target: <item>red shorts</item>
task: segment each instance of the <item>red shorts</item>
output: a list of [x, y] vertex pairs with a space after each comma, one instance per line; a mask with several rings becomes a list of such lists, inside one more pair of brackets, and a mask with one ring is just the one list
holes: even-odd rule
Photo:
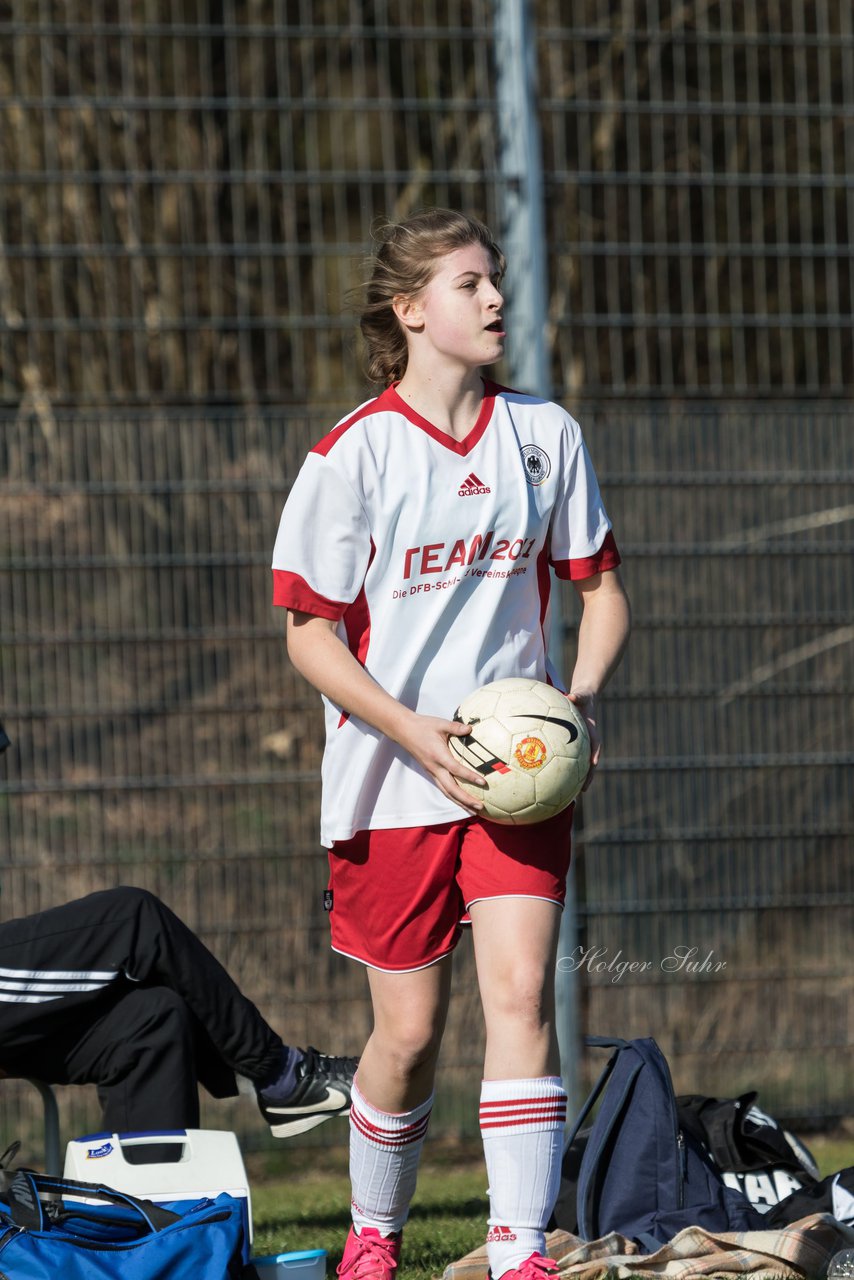
[[335, 843], [329, 852], [332, 949], [378, 969], [391, 972], [415, 970], [436, 962], [455, 948], [461, 932], [461, 919], [474, 901], [509, 896], [534, 897], [563, 904], [571, 851], [572, 807], [542, 823], [526, 826], [501, 825], [470, 818], [437, 826], [360, 831], [350, 840]]

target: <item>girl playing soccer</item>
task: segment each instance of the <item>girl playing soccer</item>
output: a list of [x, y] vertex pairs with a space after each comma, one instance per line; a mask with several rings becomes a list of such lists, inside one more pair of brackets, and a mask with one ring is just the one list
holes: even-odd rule
[[452, 957], [464, 914], [469, 916], [487, 1035], [480, 1117], [489, 1183], [488, 1259], [494, 1280], [538, 1280], [555, 1268], [544, 1257], [544, 1231], [558, 1192], [566, 1097], [561, 1084], [554, 1021], [554, 976], [559, 922], [570, 855], [571, 810], [531, 827], [488, 823], [457, 779], [482, 780], [448, 750], [449, 735], [465, 735], [468, 727], [447, 717], [467, 693], [488, 681], [513, 674], [561, 683], [548, 658], [550, 565], [573, 584], [583, 607], [569, 696], [589, 722], [594, 767], [600, 754], [595, 705], [629, 638], [629, 607], [617, 570], [620, 559], [579, 428], [560, 406], [486, 382], [480, 373], [504, 352], [502, 253], [484, 224], [459, 213], [433, 209], [386, 229], [376, 257], [361, 321], [372, 379], [388, 388], [338, 424], [308, 455], [284, 508], [273, 558], [274, 602], [287, 609], [287, 647], [293, 663], [323, 696], [326, 718], [321, 837], [329, 851], [332, 946], [366, 965], [375, 1021], [352, 1090], [350, 1161], [353, 1223], [338, 1273], [347, 1280], [391, 1280], [432, 1106], [434, 1075], [449, 999]]

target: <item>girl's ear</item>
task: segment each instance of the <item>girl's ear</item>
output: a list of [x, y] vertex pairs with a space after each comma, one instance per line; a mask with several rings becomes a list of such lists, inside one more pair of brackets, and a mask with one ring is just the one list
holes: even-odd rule
[[392, 308], [396, 317], [405, 328], [412, 331], [419, 331], [423, 326], [423, 321], [420, 303], [417, 298], [401, 294], [394, 297], [392, 301]]

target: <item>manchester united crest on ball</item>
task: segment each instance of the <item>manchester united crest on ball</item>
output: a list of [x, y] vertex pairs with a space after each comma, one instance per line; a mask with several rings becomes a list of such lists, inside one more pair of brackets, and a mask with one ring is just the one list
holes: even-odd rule
[[542, 484], [550, 473], [551, 465], [547, 454], [537, 445], [530, 444], [522, 447], [521, 454], [528, 483], [534, 486]]
[[548, 756], [548, 751], [544, 742], [540, 738], [525, 736], [514, 746], [514, 757], [523, 769], [532, 770], [541, 768]]

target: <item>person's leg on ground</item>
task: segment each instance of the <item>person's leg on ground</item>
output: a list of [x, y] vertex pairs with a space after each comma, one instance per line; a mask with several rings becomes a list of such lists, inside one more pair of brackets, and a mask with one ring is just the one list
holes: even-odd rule
[[[197, 1128], [200, 1122], [195, 1027], [192, 1014], [176, 992], [164, 987], [128, 987], [102, 1014], [77, 1036], [66, 1039], [64, 1083], [96, 1085], [101, 1105], [104, 1129], [110, 1133], [124, 1134]], [[131, 1164], [176, 1160], [182, 1155], [179, 1145], [126, 1146], [124, 1157]]]
[[353, 1088], [350, 1136], [353, 1223], [338, 1273], [346, 1280], [390, 1280], [400, 1255], [400, 1234], [415, 1186], [419, 1158], [431, 1110], [435, 1069], [448, 1008], [453, 950], [459, 938], [463, 899], [455, 875], [465, 822], [449, 822], [436, 827], [364, 830], [329, 850], [330, 928], [333, 949], [366, 965], [375, 1024], [362, 1055]]
[[470, 907], [475, 954], [487, 1035], [480, 1119], [489, 1184], [490, 1212], [487, 1248], [493, 1280], [514, 1272], [514, 1280], [533, 1280], [545, 1267], [545, 1229], [558, 1194], [567, 1098], [561, 1081], [554, 1012], [554, 975], [561, 908], [557, 903], [533, 897], [504, 897], [473, 902]]
[[452, 962], [451, 956], [412, 972], [392, 973], [368, 969], [375, 1025], [361, 1058], [353, 1090], [350, 1153], [353, 1226], [337, 1273], [348, 1280], [389, 1280], [400, 1255], [400, 1236], [415, 1188], [418, 1166], [432, 1106], [435, 1070], [449, 1003]]
[[77, 1046], [68, 1061], [70, 1083], [96, 1083], [106, 1129], [112, 1132], [197, 1128], [200, 1120], [198, 1087], [192, 1019], [186, 1006], [177, 994], [164, 987], [147, 987], [129, 991]]
[[183, 999], [222, 1061], [233, 1071], [249, 1078], [256, 1087], [259, 1109], [276, 1137], [285, 1137], [304, 1132], [335, 1115], [348, 1115], [355, 1057], [331, 1057], [310, 1046], [305, 1051], [285, 1044], [199, 938], [158, 898], [142, 890], [124, 889], [122, 905], [133, 924], [124, 966], [131, 980], [150, 982], [155, 979], [171, 987]]
[[259, 1109], [276, 1137], [285, 1137], [304, 1132], [334, 1116], [349, 1114], [350, 1092], [357, 1059], [320, 1054], [312, 1045], [305, 1050], [286, 1045], [200, 939], [158, 898], [142, 890], [123, 889], [122, 905], [132, 925], [124, 967], [128, 977], [138, 982], [156, 980], [173, 988], [184, 1000], [223, 1062], [233, 1071], [250, 1079], [256, 1088]]

